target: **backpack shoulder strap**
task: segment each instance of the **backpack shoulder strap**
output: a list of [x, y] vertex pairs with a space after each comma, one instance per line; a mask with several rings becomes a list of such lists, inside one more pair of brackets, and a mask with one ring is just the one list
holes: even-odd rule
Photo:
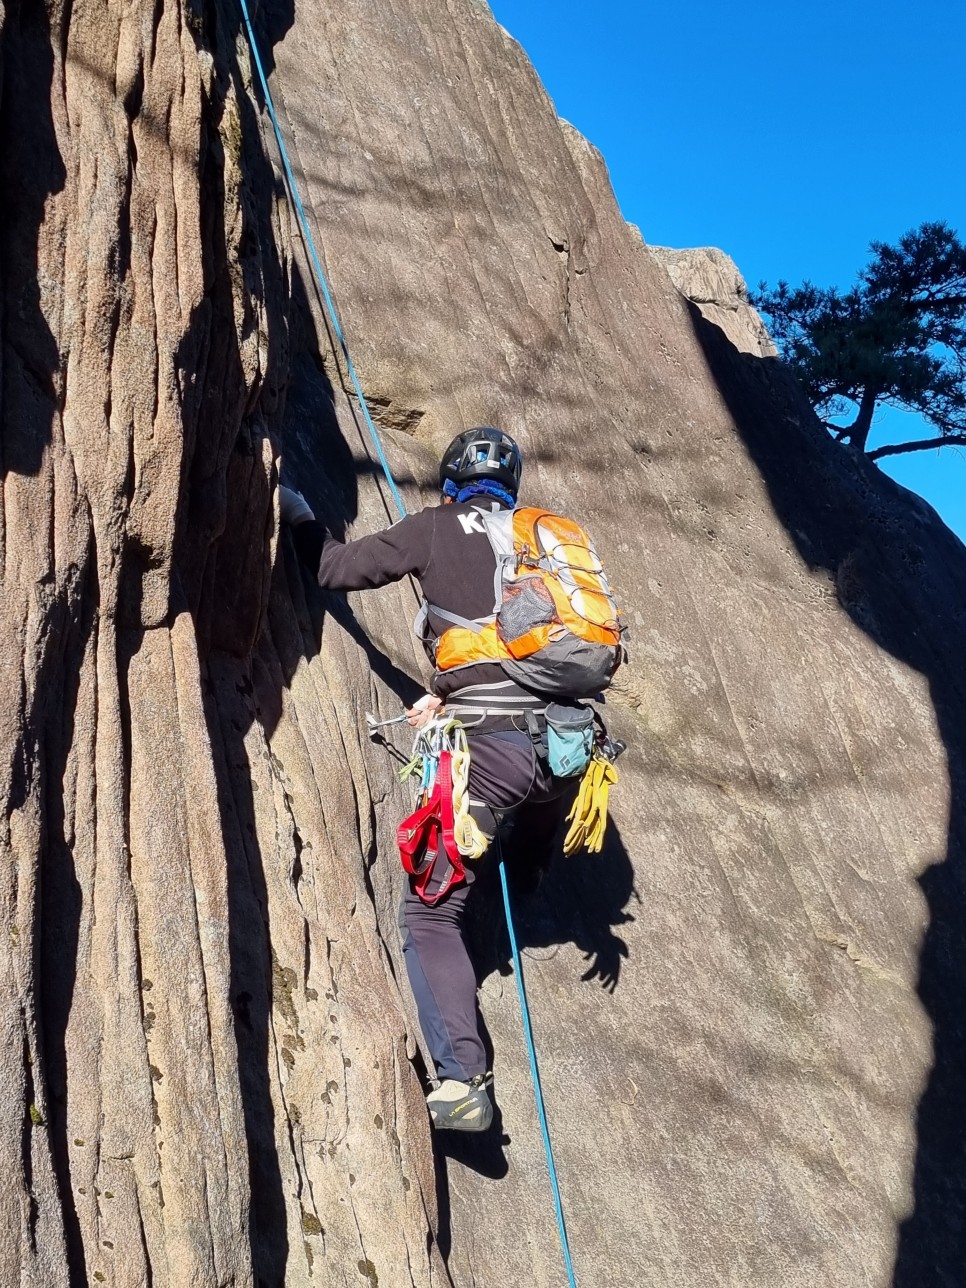
[[496, 510], [483, 515], [483, 524], [494, 555], [496, 564], [494, 576], [494, 616], [498, 613], [502, 604], [506, 568], [515, 564], [515, 543], [516, 515], [526, 512], [518, 508]]

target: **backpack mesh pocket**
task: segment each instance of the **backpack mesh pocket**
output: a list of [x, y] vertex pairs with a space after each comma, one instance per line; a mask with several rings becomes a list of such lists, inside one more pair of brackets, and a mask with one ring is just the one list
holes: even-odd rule
[[520, 638], [538, 626], [552, 623], [556, 618], [556, 608], [553, 599], [540, 576], [523, 577], [504, 587], [502, 604], [497, 618], [497, 631], [503, 642], [510, 643]]

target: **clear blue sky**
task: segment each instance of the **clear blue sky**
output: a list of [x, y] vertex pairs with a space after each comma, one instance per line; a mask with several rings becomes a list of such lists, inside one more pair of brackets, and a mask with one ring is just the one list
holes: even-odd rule
[[[653, 244], [720, 247], [733, 257], [750, 284], [808, 278], [821, 285], [850, 286], [872, 239], [890, 241], [925, 220], [945, 220], [966, 238], [966, 6], [956, 0], [818, 0], [790, 5], [692, 0], [665, 6], [623, 0], [489, 0], [496, 19], [524, 46], [561, 114], [603, 151], [623, 213]], [[885, 466], [900, 482], [923, 495], [966, 541], [966, 452], [948, 449], [893, 458]], [[916, 418], [885, 412], [874, 445], [896, 424], [904, 438], [933, 436]]]

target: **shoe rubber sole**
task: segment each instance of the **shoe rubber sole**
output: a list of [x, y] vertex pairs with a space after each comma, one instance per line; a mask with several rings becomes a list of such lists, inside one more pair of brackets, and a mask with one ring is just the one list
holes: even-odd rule
[[[451, 1130], [467, 1132], [481, 1132], [487, 1130], [492, 1123], [493, 1107], [485, 1086], [465, 1086], [465, 1094], [460, 1094], [459, 1084], [449, 1082], [428, 1097], [428, 1107], [433, 1125], [436, 1130]], [[455, 1096], [442, 1097], [437, 1093], [444, 1088], [457, 1092]]]

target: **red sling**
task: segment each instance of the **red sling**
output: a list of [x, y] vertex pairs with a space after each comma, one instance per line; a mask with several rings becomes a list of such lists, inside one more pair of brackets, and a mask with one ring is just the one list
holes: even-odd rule
[[[401, 823], [397, 830], [397, 842], [404, 868], [413, 878], [413, 888], [420, 899], [429, 906], [434, 905], [454, 886], [465, 880], [465, 870], [454, 836], [451, 751], [445, 750], [440, 753], [434, 788], [427, 802]], [[449, 863], [450, 869], [437, 891], [430, 895], [427, 891], [441, 852]]]

